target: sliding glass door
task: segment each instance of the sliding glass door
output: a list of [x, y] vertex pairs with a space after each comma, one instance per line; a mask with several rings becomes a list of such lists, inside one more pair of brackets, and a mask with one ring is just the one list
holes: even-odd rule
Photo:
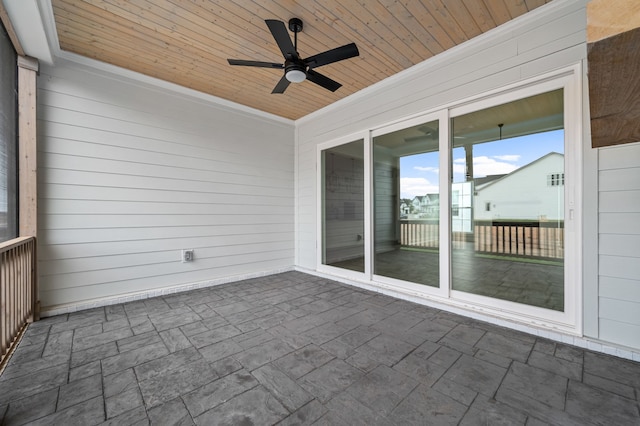
[[581, 194], [579, 161], [581, 157], [580, 93], [574, 72], [565, 70], [563, 74], [538, 82], [363, 132], [360, 137], [331, 142], [319, 148], [320, 159], [321, 229], [320, 270], [332, 273], [339, 267], [341, 275], [350, 276], [369, 284], [438, 300], [461, 308], [573, 329], [580, 323], [579, 296], [581, 215], [578, 209]]
[[373, 140], [373, 206], [374, 241], [373, 274], [380, 276], [433, 287], [439, 287], [440, 278], [439, 263], [440, 238], [439, 233], [440, 197], [439, 174], [439, 122], [434, 120], [376, 136]]
[[451, 203], [452, 289], [484, 296], [559, 311], [564, 311], [564, 190], [565, 186], [564, 155], [564, 113], [563, 90], [559, 89], [451, 118], [452, 138], [451, 162], [452, 166]]
[[322, 198], [322, 264], [364, 273], [365, 268], [364, 219], [365, 208], [364, 201], [364, 140], [358, 140], [327, 149], [322, 151], [322, 184], [321, 188]]

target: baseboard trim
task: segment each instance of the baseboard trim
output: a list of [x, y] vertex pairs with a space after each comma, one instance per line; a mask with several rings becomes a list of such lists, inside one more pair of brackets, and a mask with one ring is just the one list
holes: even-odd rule
[[256, 278], [287, 272], [294, 271], [294, 266], [245, 274], [229, 276], [204, 281], [154, 289], [114, 296], [81, 301], [76, 303], [43, 307], [40, 313], [41, 318], [65, 314], [90, 309], [140, 300], [198, 289], [210, 287]]

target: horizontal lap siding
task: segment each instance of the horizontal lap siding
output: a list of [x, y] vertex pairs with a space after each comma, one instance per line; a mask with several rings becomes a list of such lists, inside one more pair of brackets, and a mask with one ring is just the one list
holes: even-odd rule
[[331, 107], [313, 114], [298, 121], [297, 192], [297, 264], [305, 268], [316, 269], [316, 145], [357, 132], [379, 127], [388, 123], [437, 108], [560, 68], [573, 65], [586, 59], [586, 12], [584, 3], [575, 2], [555, 8], [553, 13], [531, 13], [536, 19], [516, 19], [517, 25], [508, 25], [486, 34], [480, 38], [418, 65]]
[[640, 349], [640, 143], [600, 149], [598, 152], [599, 172], [599, 335], [600, 339]]
[[[43, 307], [75, 303], [227, 278], [247, 276], [291, 268], [294, 262], [294, 123], [233, 110], [201, 100], [160, 90], [146, 85], [84, 71], [81, 67], [63, 63], [55, 68], [44, 67], [39, 78], [38, 106], [39, 144], [39, 270]], [[195, 249], [195, 262], [184, 264], [180, 262], [181, 249]]]

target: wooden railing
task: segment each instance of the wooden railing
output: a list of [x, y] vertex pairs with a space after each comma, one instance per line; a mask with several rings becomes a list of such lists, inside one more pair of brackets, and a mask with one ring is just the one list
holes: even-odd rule
[[[556, 222], [551, 223], [539, 222], [523, 222], [517, 223], [504, 221], [484, 224], [479, 222], [474, 225], [474, 235], [454, 231], [452, 235], [452, 247], [456, 249], [463, 248], [468, 243], [473, 242], [473, 247], [476, 252], [543, 258], [560, 259], [564, 258], [564, 227]], [[439, 225], [435, 223], [412, 221], [403, 221], [400, 225], [400, 242], [402, 246], [425, 248], [437, 248], [439, 244]]]
[[[437, 222], [417, 221], [401, 222], [400, 233], [401, 231], [401, 245], [405, 246], [421, 248], [439, 248], [439, 226]], [[454, 232], [452, 235], [452, 248], [459, 249], [463, 248], [466, 241], [466, 234], [461, 232]]]
[[486, 225], [475, 225], [475, 251], [480, 252], [506, 254], [510, 255], [560, 259], [564, 258], [564, 228], [556, 223], [541, 223], [537, 222], [527, 223], [510, 223], [505, 222]]
[[402, 221], [400, 226], [401, 242], [401, 246], [407, 246], [425, 248], [437, 248], [439, 245], [439, 225], [435, 223], [412, 221]]
[[36, 281], [36, 241], [34, 237], [20, 237], [0, 244], [0, 370], [14, 345], [28, 323], [34, 320], [36, 313], [36, 302], [37, 298]]

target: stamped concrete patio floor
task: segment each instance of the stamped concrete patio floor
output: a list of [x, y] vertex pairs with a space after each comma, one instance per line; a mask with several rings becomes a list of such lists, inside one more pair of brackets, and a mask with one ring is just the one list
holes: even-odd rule
[[287, 273], [48, 318], [31, 325], [0, 379], [0, 417], [5, 425], [32, 424], [61, 425], [132, 424], [263, 425], [279, 424], [356, 425], [500, 424], [517, 425], [639, 425], [640, 364], [577, 348], [297, 272]]

